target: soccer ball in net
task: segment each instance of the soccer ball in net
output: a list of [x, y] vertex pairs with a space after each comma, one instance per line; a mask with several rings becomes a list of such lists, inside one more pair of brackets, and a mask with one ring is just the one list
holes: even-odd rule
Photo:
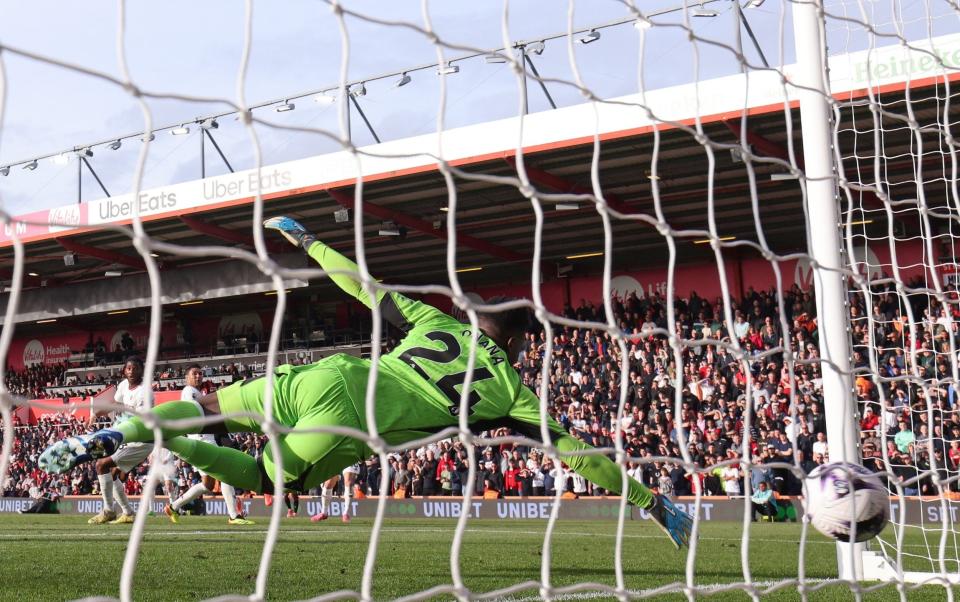
[[862, 542], [876, 537], [885, 527], [889, 519], [889, 496], [885, 487], [876, 475], [860, 465], [838, 462], [822, 465], [811, 472], [807, 480], [808, 495], [806, 512], [813, 526], [822, 533], [840, 541], [849, 542], [852, 532], [855, 542]]

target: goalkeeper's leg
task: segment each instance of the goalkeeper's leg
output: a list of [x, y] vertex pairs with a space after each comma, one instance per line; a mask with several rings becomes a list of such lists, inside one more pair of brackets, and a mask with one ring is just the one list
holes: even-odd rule
[[[150, 413], [162, 422], [160, 433], [168, 448], [174, 451], [173, 446], [185, 451], [193, 448], [189, 443], [172, 440], [183, 435], [204, 433], [223, 434], [230, 432], [261, 432], [259, 425], [263, 415], [264, 380], [260, 378], [239, 382], [203, 397], [198, 404], [191, 401], [174, 401], [154, 407]], [[54, 444], [45, 450], [39, 460], [40, 468], [48, 472], [62, 473], [79, 464], [111, 455], [124, 443], [143, 442], [153, 442], [155, 434], [139, 416], [110, 428], [100, 430], [90, 435], [68, 438]], [[219, 415], [244, 414], [225, 418], [222, 422], [205, 425], [171, 426], [168, 421]], [[275, 412], [279, 413], [284, 402], [278, 386], [279, 376], [274, 383]]]
[[[275, 388], [275, 415], [281, 424], [298, 428], [345, 426], [361, 430], [360, 422], [339, 370], [318, 363], [313, 369], [299, 373], [296, 377], [280, 377]], [[326, 433], [291, 433], [278, 436], [284, 486], [301, 491], [317, 485], [369, 453], [365, 445], [342, 435]], [[166, 448], [216, 479], [251, 491], [262, 492], [271, 488], [276, 464], [273, 446], [268, 444], [261, 463], [243, 452], [186, 438], [181, 435], [199, 432], [201, 427], [173, 427], [168, 425], [161, 428]], [[68, 438], [53, 445], [42, 454], [40, 466], [49, 472], [64, 472], [78, 464], [111, 454], [123, 443], [152, 441], [155, 433], [136, 417], [111, 429], [102, 430], [89, 436]], [[226, 415], [247, 414], [251, 416], [229, 417], [215, 429], [206, 426], [203, 432], [261, 432], [258, 419], [263, 413], [263, 385], [257, 380], [233, 384], [217, 392], [215, 400], [208, 396], [200, 400], [207, 415]], [[171, 402], [154, 408], [151, 413], [162, 421], [201, 417], [200, 409], [193, 402]]]

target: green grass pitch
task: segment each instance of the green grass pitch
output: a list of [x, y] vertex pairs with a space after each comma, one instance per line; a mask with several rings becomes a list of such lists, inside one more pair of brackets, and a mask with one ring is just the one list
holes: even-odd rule
[[[120, 569], [130, 527], [86, 524], [86, 517], [0, 515], [0, 600], [64, 600], [95, 596], [118, 597]], [[219, 517], [183, 517], [179, 525], [170, 524], [165, 517], [151, 517], [148, 524], [135, 576], [135, 600], [198, 600], [228, 593], [248, 594], [253, 591], [266, 525], [230, 527]], [[304, 518], [284, 519], [269, 579], [269, 600], [302, 599], [341, 589], [359, 590], [363, 565], [373, 521], [356, 519], [348, 526], [333, 520], [315, 524]], [[373, 591], [376, 600], [387, 600], [450, 582], [449, 555], [455, 521], [392, 519], [384, 522]], [[539, 580], [545, 521], [470, 520], [464, 542], [461, 566], [466, 585], [474, 592], [487, 592], [526, 580]], [[555, 532], [551, 575], [555, 587], [585, 581], [614, 585], [615, 521], [559, 521]], [[685, 553], [675, 551], [651, 523], [626, 522], [623, 567], [628, 589], [638, 592], [684, 580]], [[800, 525], [757, 523], [752, 530], [749, 567], [754, 581], [767, 584], [796, 576]], [[741, 524], [707, 523], [702, 525], [696, 568], [697, 582], [704, 585], [741, 581]], [[834, 568], [834, 544], [818, 534], [811, 533], [806, 552], [807, 576], [812, 579], [829, 578]], [[842, 586], [830, 586], [809, 595], [810, 600], [849, 600], [853, 594]], [[943, 588], [928, 587], [907, 593], [910, 600], [945, 600]], [[799, 600], [796, 588], [785, 588], [762, 598], [772, 600]], [[866, 596], [865, 600], [890, 600], [900, 598], [893, 587]], [[748, 600], [746, 594], [726, 592], [703, 598], [713, 600]], [[512, 594], [511, 600], [534, 600], [538, 592], [531, 590]], [[602, 600], [607, 598], [595, 593], [579, 593], [566, 599]], [[655, 596], [657, 600], [685, 599], [681, 594]]]

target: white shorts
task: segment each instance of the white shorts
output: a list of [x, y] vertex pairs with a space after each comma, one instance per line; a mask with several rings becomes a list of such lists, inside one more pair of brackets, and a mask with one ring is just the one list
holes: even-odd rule
[[159, 454], [151, 454], [151, 463], [156, 462], [162, 479], [166, 481], [175, 481], [177, 477], [177, 471], [175, 463], [176, 458], [172, 452], [165, 448], [162, 448]]
[[141, 464], [148, 458], [153, 450], [153, 443], [135, 443], [123, 444], [111, 458], [118, 468], [124, 473], [128, 473]]
[[341, 471], [345, 474], [349, 474], [358, 475], [360, 472], [360, 464], [359, 463], [349, 466]]

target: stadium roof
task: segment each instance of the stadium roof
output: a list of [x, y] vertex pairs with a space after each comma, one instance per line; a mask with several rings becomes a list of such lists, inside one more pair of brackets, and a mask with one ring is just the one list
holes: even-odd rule
[[[542, 192], [590, 193], [595, 131], [599, 133], [599, 177], [607, 204], [622, 213], [655, 216], [653, 189], [657, 185], [664, 219], [674, 230], [706, 230], [710, 165], [705, 147], [696, 141], [694, 115], [699, 114], [703, 135], [716, 146], [712, 185], [715, 216], [719, 236], [757, 241], [748, 169], [729, 149], [739, 144], [741, 116], [746, 115], [746, 140], [760, 160], [754, 162], [758, 210], [764, 235], [774, 252], [785, 253], [806, 249], [800, 186], [784, 166], [791, 142], [802, 167], [799, 114], [791, 87], [784, 87], [777, 72], [768, 71], [728, 77], [616, 99], [602, 104], [585, 104], [526, 116], [522, 121], [524, 162], [532, 184]], [[458, 268], [484, 268], [460, 275], [467, 284], [528, 280], [534, 248], [535, 215], [530, 201], [505, 179], [517, 177], [516, 148], [520, 145], [520, 118], [448, 130], [442, 137], [424, 136], [363, 148], [360, 163], [346, 151], [261, 168], [264, 215], [285, 214], [299, 218], [323, 240], [352, 255], [354, 186], [358, 175], [363, 179], [364, 235], [370, 271], [388, 282], [414, 284], [446, 282], [446, 208], [451, 193], [434, 157], [441, 139], [446, 160], [467, 174], [493, 176], [502, 180], [455, 177]], [[156, 240], [188, 246], [222, 244], [252, 248], [252, 192], [257, 176], [248, 171], [144, 191], [136, 204], [128, 194], [26, 215], [0, 235], [0, 277], [9, 281], [14, 258], [8, 231], [14, 228], [26, 243], [26, 270], [25, 289], [102, 281], [107, 271], [143, 272], [143, 264], [125, 231], [101, 226], [128, 224], [133, 211], [139, 210], [147, 233]], [[891, 112], [903, 114], [907, 97], [919, 124], [937, 123], [944, 113], [944, 90], [937, 65], [898, 62], [898, 46], [875, 51], [868, 66], [864, 54], [831, 61], [833, 94], [842, 101], [866, 97], [868, 81]], [[598, 270], [603, 257], [568, 258], [602, 251], [604, 225], [592, 202], [581, 200], [577, 208], [560, 210], [545, 202], [542, 253], [546, 277], [552, 277], [553, 264], [575, 264], [578, 273]], [[615, 269], [663, 266], [667, 252], [663, 237], [651, 223], [634, 219], [612, 219]], [[883, 116], [886, 181], [915, 183], [914, 132], [899, 120]], [[875, 115], [866, 107], [841, 113], [840, 149], [844, 158], [869, 154], [874, 143], [862, 134], [874, 128]], [[162, 275], [202, 269], [208, 278], [230, 280], [233, 260], [161, 255]], [[709, 244], [692, 244], [703, 235], [692, 235], [677, 242], [681, 261], [709, 258]], [[223, 283], [211, 285], [208, 298], [271, 289], [265, 278], [240, 291], [225, 293]], [[943, 179], [943, 156], [924, 157], [924, 180]], [[948, 203], [947, 186], [926, 192], [929, 206]], [[866, 192], [857, 202], [867, 209], [882, 210], [882, 202]], [[350, 206], [351, 223], [336, 223], [333, 212]], [[406, 236], [379, 235], [389, 220]], [[940, 42], [950, 48], [960, 47], [960, 36], [949, 36]], [[905, 217], [898, 223], [904, 233], [918, 227]], [[77, 253], [75, 266], [64, 265], [66, 252]], [[874, 227], [884, 236], [886, 221], [878, 218]], [[848, 180], [857, 177], [846, 160]], [[641, 106], [648, 106], [658, 120], [653, 121]], [[27, 311], [31, 320], [46, 314]], [[289, 250], [274, 243], [275, 253]], [[785, 112], [784, 89], [791, 108]], [[21, 302], [31, 304], [29, 290]]]

